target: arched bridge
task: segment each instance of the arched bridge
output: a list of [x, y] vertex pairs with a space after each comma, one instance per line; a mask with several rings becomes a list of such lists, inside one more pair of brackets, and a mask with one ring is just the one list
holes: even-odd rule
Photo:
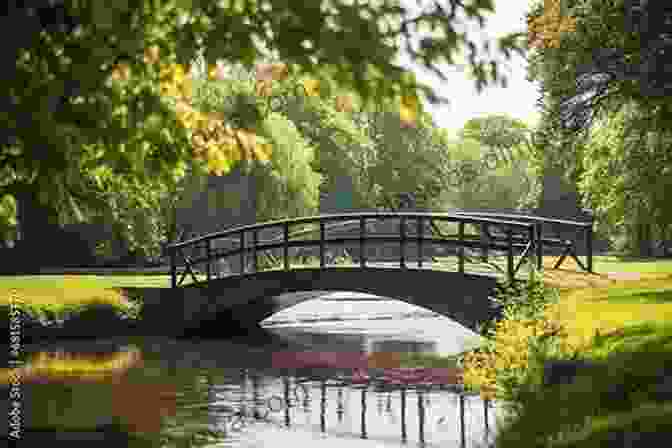
[[[225, 315], [240, 322], [255, 324], [278, 311], [306, 299], [306, 295], [288, 295], [293, 292], [342, 290], [355, 291], [398, 299], [436, 311], [471, 328], [489, 316], [490, 302], [488, 298], [499, 282], [512, 282], [524, 278], [532, 265], [540, 268], [544, 251], [552, 247], [561, 247], [564, 251], [555, 268], [571, 255], [584, 270], [592, 271], [592, 224], [520, 215], [491, 215], [462, 212], [447, 213], [357, 213], [317, 216], [269, 222], [235, 228], [172, 244], [166, 248], [171, 261], [171, 282], [173, 290], [184, 304], [184, 315], [196, 325], [203, 320], [217, 319]], [[586, 235], [586, 265], [577, 256], [577, 240], [562, 240], [544, 235], [544, 224], [565, 224]]]

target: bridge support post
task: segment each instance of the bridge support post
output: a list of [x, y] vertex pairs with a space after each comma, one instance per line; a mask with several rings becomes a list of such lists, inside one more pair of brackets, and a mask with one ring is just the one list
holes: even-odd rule
[[211, 251], [211, 240], [207, 239], [209, 240], [206, 240], [206, 256], [207, 260], [206, 269], [206, 275], [207, 281], [210, 281], [212, 277], [212, 268], [211, 270], [212, 263], [211, 256], [212, 258]]
[[513, 229], [509, 226], [507, 229], [507, 245], [508, 243], [507, 252], [507, 270], [508, 274], [509, 282], [513, 282], [515, 277], [514, 267], [513, 244]]
[[464, 273], [464, 222], [460, 221], [458, 225], [458, 237], [459, 241], [458, 254], [458, 273]]
[[537, 259], [537, 269], [541, 271], [543, 264], [543, 250], [542, 227], [542, 223], [538, 221], [535, 225], [536, 236], [535, 240]]
[[258, 230], [254, 230], [253, 233], [252, 237], [253, 239], [252, 243], [253, 261], [253, 265], [254, 273], [258, 273], [258, 256], [257, 252], [258, 236]]
[[528, 235], [529, 241], [532, 246], [530, 251], [527, 255], [528, 261], [530, 264], [529, 269], [530, 267], [530, 271], [535, 263], [536, 264], [537, 253], [536, 248], [538, 244], [538, 241], [535, 241], [536, 233], [536, 226], [532, 226], [528, 231]]
[[407, 269], [405, 257], [406, 241], [406, 221], [405, 216], [401, 216], [400, 219], [400, 269]]
[[290, 269], [289, 258], [289, 222], [283, 222], [283, 239], [284, 243], [283, 248], [284, 270], [287, 271]]
[[173, 289], [177, 287], [177, 281], [176, 274], [177, 276], [176, 267], [176, 258], [175, 249], [171, 249], [170, 252], [171, 277], [171, 288], [174, 288]]
[[481, 223], [480, 230], [480, 239], [481, 245], [482, 261], [488, 263], [488, 245], [489, 241], [488, 234], [488, 223]]
[[319, 249], [320, 257], [320, 268], [324, 268], [326, 263], [325, 262], [325, 225], [323, 221], [320, 221], [320, 245]]
[[240, 234], [240, 275], [243, 275], [245, 272], [245, 250], [244, 231], [241, 231]]
[[424, 224], [423, 217], [419, 216], [417, 219], [417, 233], [418, 255], [418, 267], [422, 269], [423, 257], [423, 246], [422, 248], [423, 240], [423, 226]]
[[365, 269], [366, 265], [366, 253], [365, 249], [366, 227], [366, 218], [360, 216], [360, 267]]

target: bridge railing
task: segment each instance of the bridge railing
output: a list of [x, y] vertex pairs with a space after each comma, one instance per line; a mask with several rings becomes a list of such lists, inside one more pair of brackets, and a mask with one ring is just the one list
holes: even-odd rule
[[[534, 224], [535, 228], [536, 239], [540, 243], [536, 246], [538, 267], [540, 270], [544, 247], [559, 247], [564, 248], [561, 256], [556, 262], [552, 269], [560, 268], [567, 256], [571, 256], [584, 271], [593, 273], [593, 221], [586, 222], [542, 217], [537, 216], [511, 213], [501, 213], [458, 211], [451, 211], [451, 213], [466, 216], [512, 220]], [[543, 232], [551, 233], [556, 227], [567, 228], [573, 231], [575, 239], [545, 237]], [[583, 235], [585, 254], [585, 266], [578, 256], [577, 251], [579, 245], [577, 236]]]
[[[324, 215], [277, 221], [238, 227], [169, 245], [166, 249], [171, 261], [171, 286], [180, 286], [188, 274], [196, 284], [200, 281], [195, 271], [196, 265], [205, 264], [205, 280], [209, 281], [218, 274], [212, 270], [217, 261], [238, 257], [238, 275], [247, 274], [248, 261], [251, 257], [251, 272], [259, 272], [260, 255], [266, 251], [282, 251], [282, 265], [284, 270], [290, 270], [290, 248], [311, 249], [316, 252], [320, 267], [324, 268], [327, 264], [328, 246], [337, 245], [348, 247], [356, 254], [361, 268], [367, 268], [367, 247], [380, 244], [399, 244], [399, 267], [406, 270], [408, 258], [417, 259], [418, 268], [422, 268], [426, 246], [446, 246], [454, 248], [459, 272], [465, 272], [465, 262], [471, 262], [468, 252], [480, 252], [482, 261], [488, 262], [488, 251], [506, 252], [506, 270], [495, 264], [491, 265], [513, 281], [522, 264], [526, 261], [532, 263], [537, 250], [535, 227], [533, 223], [466, 215], [439, 213], [383, 213], [377, 212]], [[352, 226], [359, 227], [357, 236], [342, 235], [327, 237], [327, 230], [352, 230]], [[453, 225], [458, 232], [448, 235], [442, 234], [437, 236], [437, 223]], [[222, 250], [219, 246], [229, 243], [238, 247]], [[465, 233], [466, 225], [476, 229], [476, 233]], [[385, 234], [376, 233], [377, 228], [384, 228]], [[306, 238], [313, 234], [319, 234], [319, 238]], [[514, 256], [517, 252], [520, 256], [517, 264]], [[408, 251], [415, 248], [416, 257]], [[263, 232], [268, 236], [264, 239], [259, 238]], [[299, 231], [291, 232], [297, 227], [303, 227]], [[181, 266], [181, 278], [177, 278]], [[390, 224], [397, 228], [389, 230]]]

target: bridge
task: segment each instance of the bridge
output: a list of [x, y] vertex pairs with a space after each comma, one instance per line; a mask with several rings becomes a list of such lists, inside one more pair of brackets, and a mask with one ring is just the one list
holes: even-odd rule
[[[554, 268], [559, 268], [569, 255], [584, 270], [592, 273], [592, 223], [544, 218], [538, 216], [468, 212], [446, 213], [355, 213], [324, 215], [282, 220], [234, 228], [170, 244], [166, 249], [170, 258], [172, 291], [183, 303], [185, 317], [191, 316], [195, 328], [205, 321], [215, 321], [226, 316], [228, 320], [255, 325], [266, 317], [316, 295], [288, 294], [297, 292], [349, 290], [393, 298], [424, 307], [453, 319], [470, 328], [492, 315], [491, 302], [488, 298], [499, 284], [519, 281], [527, 277], [532, 267], [541, 268], [543, 255], [550, 249], [563, 251]], [[577, 237], [573, 239], [553, 238], [544, 230], [550, 226], [562, 225], [574, 230]], [[585, 249], [585, 264], [578, 255], [581, 238]]]

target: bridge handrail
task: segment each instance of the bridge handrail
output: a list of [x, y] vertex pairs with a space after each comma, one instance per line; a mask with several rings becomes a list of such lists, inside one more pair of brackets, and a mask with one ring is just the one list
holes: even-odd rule
[[398, 218], [402, 217], [411, 218], [429, 218], [437, 220], [447, 220], [469, 224], [481, 224], [506, 225], [523, 229], [528, 230], [534, 225], [529, 223], [489, 218], [467, 217], [459, 214], [445, 213], [411, 213], [405, 212], [401, 213], [387, 212], [370, 212], [366, 213], [329, 214], [271, 221], [263, 223], [241, 226], [204, 235], [177, 243], [170, 244], [165, 247], [169, 250], [173, 250], [197, 244], [212, 239], [222, 239], [229, 235], [238, 234], [242, 232], [257, 231], [286, 224], [294, 225], [317, 222], [337, 221], [351, 217], [354, 217], [353, 222], [357, 222], [361, 219], [371, 219]]
[[567, 248], [562, 256], [556, 263], [554, 268], [558, 268], [562, 263], [567, 255], [571, 254], [582, 268], [588, 272], [593, 273], [593, 232], [594, 220], [584, 221], [565, 220], [528, 215], [524, 215], [512, 213], [480, 212], [461, 211], [455, 210], [454, 213], [466, 216], [501, 217], [508, 219], [519, 219], [532, 221], [536, 227], [536, 239], [540, 240], [537, 248], [538, 254], [537, 254], [540, 261], [544, 243], [551, 243], [555, 244], [555, 241], [543, 237], [543, 224], [558, 224], [580, 228], [584, 231], [585, 239], [587, 266], [583, 265], [573, 252], [573, 242], [571, 247]]
[[[275, 242], [255, 245], [257, 251], [279, 249], [286, 247], [292, 248], [299, 247], [318, 247], [322, 240], [317, 239], [315, 240], [303, 240]], [[422, 242], [443, 245], [449, 245], [462, 246], [468, 248], [482, 248], [482, 243], [475, 240], [468, 240], [453, 238], [424, 238]], [[400, 237], [374, 235], [367, 237], [366, 241], [382, 243], [396, 243], [400, 242]], [[359, 237], [341, 237], [326, 239], [325, 242], [335, 244], [357, 243], [361, 241]], [[250, 247], [242, 247], [216, 253], [218, 257], [234, 256], [244, 252], [250, 252], [254, 249]], [[505, 242], [489, 242], [488, 249], [505, 250], [509, 247]], [[192, 263], [204, 262], [208, 260], [207, 256], [201, 258], [192, 259]], [[513, 243], [511, 247], [520, 248], [524, 248], [528, 245], [521, 243]], [[409, 243], [415, 242], [411, 239]]]
[[[234, 237], [216, 236], [223, 232], [230, 231], [239, 234], [240, 232], [239, 228], [228, 229], [225, 231], [203, 235], [213, 237], [216, 239], [224, 240], [234, 242], [240, 242], [240, 237]], [[325, 231], [354, 225], [359, 225], [359, 220], [343, 221], [329, 226], [325, 226]], [[317, 233], [321, 230], [317, 229], [307, 229], [293, 232], [289, 234], [289, 238], [313, 233]], [[270, 243], [284, 240], [284, 235], [280, 234], [279, 235], [263, 240], [257, 240], [257, 246], [261, 245], [265, 243]], [[193, 241], [195, 245], [197, 242], [201, 241], [199, 237], [184, 241]], [[495, 241], [498, 237], [494, 237]], [[466, 237], [470, 236], [465, 234]]]
[[[192, 269], [196, 264], [206, 262], [208, 281], [211, 277], [212, 262], [221, 258], [240, 255], [241, 268], [240, 275], [245, 274], [245, 258], [252, 252], [254, 263], [254, 271], [257, 272], [257, 254], [266, 250], [283, 249], [284, 270], [289, 269], [289, 248], [319, 246], [321, 268], [326, 266], [327, 244], [338, 244], [359, 243], [361, 267], [365, 268], [367, 255], [363, 252], [367, 243], [401, 243], [400, 266], [404, 269], [406, 260], [405, 249], [410, 244], [417, 244], [420, 268], [422, 261], [422, 244], [459, 245], [458, 259], [460, 272], [464, 270], [465, 248], [479, 248], [486, 263], [490, 249], [507, 251], [507, 272], [512, 281], [522, 263], [534, 255], [539, 270], [542, 266], [543, 246], [564, 246], [564, 252], [553, 268], [558, 268], [569, 254], [583, 269], [592, 272], [592, 223], [563, 220], [526, 215], [483, 212], [455, 211], [437, 213], [419, 212], [362, 212], [318, 215], [306, 217], [276, 220], [231, 228], [166, 245], [166, 251], [171, 260], [172, 285], [176, 285], [177, 261], [176, 256], [181, 256], [186, 269], [180, 280], [180, 284], [187, 272], [198, 282]], [[543, 223], [558, 223], [583, 229], [586, 233], [587, 269], [583, 264], [576, 253], [576, 241], [546, 238], [542, 234]], [[399, 223], [398, 231], [379, 233], [376, 227], [372, 232], [367, 224], [375, 224], [389, 219]], [[444, 235], [435, 225], [435, 221], [460, 224], [458, 235]], [[360, 228], [359, 236], [327, 235], [327, 231], [336, 228], [347, 228], [358, 224]], [[213, 247], [212, 241], [217, 239], [238, 242], [240, 246], [231, 248]], [[259, 239], [259, 233], [265, 230], [279, 227], [282, 231], [263, 240]], [[193, 252], [189, 257], [183, 248], [205, 249], [206, 255], [202, 257]], [[290, 229], [294, 226], [319, 223], [319, 228], [304, 228], [290, 233]], [[479, 227], [477, 234], [466, 234], [464, 225], [475, 225]], [[520, 259], [516, 265], [513, 258], [514, 248], [524, 248]], [[320, 239], [292, 239], [318, 233]], [[415, 233], [412, 226], [409, 232], [405, 224], [417, 223]], [[429, 234], [425, 235], [425, 223], [430, 224]], [[249, 243], [249, 232], [253, 233]], [[506, 229], [496, 229], [506, 225]], [[330, 225], [333, 221], [341, 221]]]
[[454, 211], [453, 213], [460, 215], [479, 217], [477, 216], [496, 218], [500, 217], [503, 219], [523, 219], [535, 222], [570, 225], [577, 227], [592, 227], [593, 223], [589, 221], [582, 221], [566, 220], [554, 218], [550, 218], [528, 215], [523, 215], [503, 213], [479, 212], [468, 212]]

